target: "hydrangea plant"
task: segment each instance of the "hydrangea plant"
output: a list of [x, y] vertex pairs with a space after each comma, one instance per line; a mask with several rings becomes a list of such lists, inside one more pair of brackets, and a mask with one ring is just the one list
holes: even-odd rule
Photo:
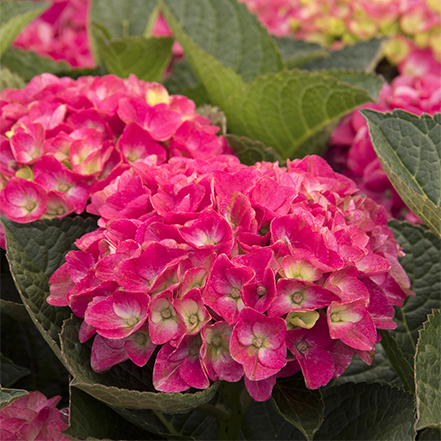
[[[422, 2], [271, 2], [271, 24], [261, 15], [273, 36], [250, 11], [265, 4], [232, 0], [109, 0], [38, 2], [1, 1], [0, 54], [2, 60], [0, 194], [7, 263], [2, 269], [2, 380], [1, 397], [2, 439], [378, 439], [411, 440], [437, 437], [440, 424], [438, 361], [441, 228], [440, 188], [441, 126], [436, 38], [440, 16], [433, 4]], [[279, 36], [301, 29], [306, 41]], [[82, 42], [76, 50], [65, 36], [78, 34]], [[396, 34], [395, 44], [374, 37]], [[396, 190], [395, 206], [383, 197]], [[29, 22], [16, 47], [8, 47]], [[404, 216], [415, 224], [390, 219]], [[333, 45], [330, 49], [311, 40]]]

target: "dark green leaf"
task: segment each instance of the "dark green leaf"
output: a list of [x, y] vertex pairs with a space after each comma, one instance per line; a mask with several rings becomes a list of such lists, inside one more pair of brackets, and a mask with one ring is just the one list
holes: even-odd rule
[[408, 297], [402, 307], [396, 307], [395, 321], [399, 324], [395, 331], [391, 331], [408, 362], [413, 366], [418, 332], [426, 318], [433, 308], [438, 308], [441, 303], [441, 282], [440, 278], [441, 270], [441, 240], [423, 227], [391, 220], [388, 224], [406, 255], [398, 259], [410, 278], [412, 291], [416, 292], [416, 296]]
[[38, 16], [50, 6], [49, 2], [16, 1], [15, 1], [2, 1], [0, 4], [0, 57], [14, 40], [25, 26]]
[[285, 158], [291, 158], [298, 148], [319, 131], [331, 123], [362, 104], [372, 100], [364, 90], [341, 82], [326, 74], [315, 72], [311, 73], [299, 70], [291, 70], [263, 76], [237, 90], [228, 100], [228, 107], [223, 109], [226, 114], [230, 132], [240, 136], [246, 136], [252, 139], [256, 139], [275, 148]]
[[441, 439], [441, 430], [427, 428], [429, 429], [425, 429], [418, 433], [418, 438], [417, 436], [418, 441], [440, 441]]
[[381, 76], [375, 75], [370, 73], [353, 71], [341, 69], [330, 69], [325, 71], [319, 71], [323, 74], [327, 74], [332, 76], [338, 79], [338, 80], [360, 88], [365, 90], [374, 101], [378, 100], [379, 93], [383, 86], [385, 81]]
[[414, 440], [416, 435], [414, 427], [415, 419], [415, 412], [414, 395], [398, 389], [376, 383], [361, 383], [353, 384], [349, 383], [344, 385], [325, 389], [323, 393], [325, 404], [325, 419], [315, 438], [317, 440], [362, 440], [409, 441]]
[[306, 439], [301, 432], [284, 418], [280, 414], [271, 403], [270, 401], [260, 402], [256, 402], [248, 396], [248, 405], [242, 419], [242, 437], [246, 440], [260, 440], [264, 441], [273, 440], [289, 440], [302, 441]]
[[28, 51], [13, 47], [9, 47], [6, 51], [1, 59], [2, 65], [8, 67], [13, 72], [17, 73], [26, 81], [30, 81], [35, 76], [44, 73], [51, 73], [59, 76], [66, 75], [72, 71], [68, 64], [62, 61], [57, 62], [47, 57], [43, 57], [36, 53], [31, 51]]
[[387, 330], [379, 330], [382, 339], [381, 344], [392, 366], [399, 376], [408, 392], [415, 393], [415, 389], [414, 372], [413, 368], [404, 356], [395, 339]]
[[272, 395], [273, 402], [278, 410], [285, 419], [300, 430], [307, 440], [312, 440], [315, 434], [322, 424], [324, 416], [324, 403], [320, 391], [307, 389], [302, 376], [299, 375], [288, 378], [278, 379]]
[[131, 36], [114, 39], [107, 41], [100, 30], [92, 24], [93, 33], [100, 60], [104, 63], [109, 73], [114, 74], [122, 78], [127, 78], [130, 74], [134, 74], [139, 78], [146, 81], [160, 81], [171, 57], [171, 49], [173, 42], [173, 38], [146, 38], [142, 36]]
[[84, 344], [79, 343], [78, 336], [79, 324], [77, 320], [67, 320], [64, 325], [61, 337], [62, 352], [68, 364], [70, 372], [74, 377], [72, 385], [86, 392], [96, 398], [110, 405], [127, 408], [155, 410], [171, 414], [186, 413], [200, 405], [206, 403], [212, 399], [219, 384], [215, 383], [207, 389], [193, 393], [160, 393], [155, 391], [152, 382], [152, 368], [149, 364], [142, 368], [137, 367], [130, 361], [115, 366], [104, 374], [95, 373], [90, 367], [90, 349]]
[[282, 55], [283, 60], [289, 69], [296, 68], [301, 68], [306, 63], [329, 55], [329, 51], [318, 44], [295, 39], [288, 37], [279, 38], [273, 37], [274, 40]]
[[21, 378], [29, 374], [30, 372], [28, 369], [18, 366], [11, 360], [7, 358], [0, 353], [0, 384], [7, 388], [13, 385]]
[[[0, 299], [0, 312], [8, 315], [15, 320], [25, 322], [31, 320], [29, 315], [25, 307], [22, 303], [17, 303]], [[3, 279], [2, 282], [2, 290], [4, 289], [3, 284]]]
[[336, 384], [341, 385], [349, 382], [353, 382], [357, 383], [362, 382], [378, 382], [399, 387], [402, 387], [402, 383], [390, 363], [381, 345], [377, 343], [374, 361], [370, 367], [355, 354], [351, 363], [344, 373], [334, 381]]
[[6, 406], [16, 400], [20, 398], [29, 394], [29, 392], [25, 390], [9, 389], [4, 388], [0, 387], [0, 409]]
[[1, 315], [1, 347], [3, 355], [10, 359], [17, 365], [25, 368], [30, 371], [29, 375], [20, 378], [14, 385], [15, 388], [29, 390], [39, 390], [48, 397], [52, 397], [60, 394], [63, 398], [62, 406], [68, 406], [68, 373], [45, 340], [26, 312], [29, 318], [28, 322], [19, 322], [4, 314]]
[[[231, 69], [242, 77], [244, 81], [250, 81], [263, 74], [279, 71], [283, 66], [280, 54], [277, 50], [271, 37], [255, 16], [249, 12], [246, 6], [234, 0], [194, 0], [190, 2], [183, 0], [161, 0], [160, 4], [167, 16], [172, 15], [179, 26], [192, 42], [208, 54], [212, 55], [222, 65]], [[184, 50], [196, 72], [199, 70], [192, 59], [192, 54], [183, 46]], [[180, 40], [170, 21], [170, 25], [178, 40]]]
[[49, 276], [63, 264], [65, 254], [74, 247], [74, 240], [96, 228], [96, 223], [92, 219], [68, 218], [41, 221], [25, 224], [16, 223], [2, 216], [1, 221], [6, 233], [7, 257], [9, 261], [12, 275], [19, 290], [21, 298], [38, 329], [59, 358], [63, 361], [58, 344], [62, 322], [71, 315], [69, 308], [54, 307], [47, 303], [46, 299], [49, 294]]
[[69, 429], [67, 433], [76, 437], [80, 437], [84, 438], [93, 437], [98, 439], [127, 440], [140, 440], [157, 439], [147, 432], [138, 428], [116, 413], [106, 405], [80, 390], [75, 388], [71, 388], [70, 403]]
[[441, 429], [441, 378], [440, 374], [441, 358], [441, 311], [438, 309], [428, 316], [428, 320], [424, 323], [417, 346], [415, 361], [415, 370], [418, 420], [415, 428], [420, 429], [428, 427]]
[[420, 117], [396, 108], [392, 114], [388, 113], [384, 114], [364, 108], [361, 113], [367, 119], [371, 138], [375, 149], [382, 165], [391, 182], [403, 200], [414, 213], [441, 238], [441, 114], [437, 114], [433, 117], [425, 114]]
[[0, 67], [0, 92], [7, 88], [12, 89], [20, 89], [24, 88], [26, 84], [23, 78], [17, 74], [10, 71], [5, 65]]
[[328, 55], [313, 61], [308, 62], [302, 66], [302, 69], [311, 70], [334, 69], [332, 68], [343, 69], [352, 69], [358, 71], [372, 72], [380, 60], [382, 54], [384, 39], [375, 38], [367, 41], [361, 41], [353, 45], [348, 45], [339, 50], [331, 51]]
[[250, 139], [246, 137], [241, 137], [229, 134], [226, 137], [228, 144], [236, 153], [243, 164], [249, 165], [253, 165], [257, 162], [265, 161], [270, 162], [278, 161], [282, 163], [282, 159], [276, 151], [270, 147], [265, 146], [262, 142]]

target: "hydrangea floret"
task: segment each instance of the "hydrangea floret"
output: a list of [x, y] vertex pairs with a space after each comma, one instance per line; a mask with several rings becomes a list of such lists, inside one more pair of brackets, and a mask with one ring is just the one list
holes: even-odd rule
[[62, 396], [56, 396], [48, 400], [45, 395], [38, 391], [32, 391], [27, 395], [19, 398], [1, 409], [0, 410], [0, 439], [3, 441], [31, 441], [38, 440], [67, 441], [69, 440], [60, 433], [68, 429], [68, 407], [59, 411], [56, 407]]
[[0, 113], [1, 136], [0, 167], [0, 197], [1, 213], [16, 222], [29, 222], [45, 218], [62, 217], [72, 213], [82, 214], [92, 191], [99, 185], [105, 186], [104, 180], [119, 169], [125, 169], [138, 162], [160, 164], [175, 156], [210, 158], [229, 151], [225, 139], [215, 135], [219, 129], [211, 125], [209, 119], [196, 114], [194, 102], [183, 96], [169, 94], [162, 85], [139, 80], [133, 75], [124, 80], [112, 75], [101, 77], [59, 78], [50, 74], [43, 74], [33, 78], [23, 90], [6, 89], [0, 93], [1, 108]]
[[83, 320], [79, 335], [81, 343], [93, 338], [91, 364], [97, 373], [128, 359], [143, 367], [151, 358], [154, 388], [163, 392], [180, 392], [191, 388], [205, 389], [214, 381], [236, 382], [243, 378], [250, 395], [257, 401], [269, 400], [276, 378], [302, 371], [308, 388], [317, 388], [342, 374], [356, 353], [367, 363], [372, 363], [379, 329], [394, 329], [394, 305], [401, 305], [412, 292], [408, 278], [396, 259], [403, 254], [387, 225], [386, 210], [369, 199], [354, 195], [356, 187], [352, 180], [334, 172], [324, 160], [316, 155], [288, 162], [287, 167], [265, 162], [246, 167], [232, 155], [221, 155], [209, 160], [175, 157], [165, 164], [134, 162], [94, 193], [87, 211], [100, 215], [99, 228], [75, 241], [78, 249], [67, 254], [65, 263], [50, 277], [51, 293], [47, 300], [52, 305], [70, 307], [77, 317]]

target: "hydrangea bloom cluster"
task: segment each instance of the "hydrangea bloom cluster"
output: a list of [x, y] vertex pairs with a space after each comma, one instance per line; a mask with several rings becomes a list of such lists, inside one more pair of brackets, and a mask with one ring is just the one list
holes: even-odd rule
[[[353, 114], [346, 116], [333, 135], [328, 155], [331, 162], [336, 163], [336, 168], [342, 171], [354, 180], [357, 184], [360, 194], [365, 194], [386, 208], [389, 217], [404, 219], [414, 223], [419, 221], [414, 214], [410, 212], [391, 184], [379, 161], [371, 142], [366, 121], [356, 110]], [[429, 49], [413, 51], [400, 66], [401, 71], [407, 72], [396, 77], [391, 84], [385, 84], [381, 90], [378, 103], [364, 105], [360, 108], [369, 108], [383, 112], [389, 112], [395, 109], [402, 109], [417, 115], [424, 113], [432, 115], [441, 111], [441, 64], [434, 59]]]
[[35, 19], [21, 32], [15, 41], [14, 45], [21, 48], [34, 51], [44, 56], [48, 56], [56, 60], [62, 60], [68, 62], [71, 66], [83, 68], [88, 67], [94, 67], [95, 65], [90, 48], [86, 26], [89, 0], [52, 0], [52, 6], [46, 10], [43, 14]]
[[45, 441], [68, 441], [68, 439], [60, 433], [68, 429], [67, 416], [64, 411], [59, 411], [56, 407], [62, 396], [56, 396], [48, 400], [40, 391], [35, 391], [14, 401], [10, 404], [0, 409], [0, 439], [3, 441], [32, 441], [36, 440]]
[[350, 43], [378, 36], [395, 36], [388, 46], [387, 53], [393, 62], [398, 62], [415, 46], [422, 48], [430, 48], [441, 61], [440, 28], [441, 19], [439, 2], [423, 0], [306, 0], [239, 0], [247, 4], [251, 12], [255, 13], [270, 32], [279, 37], [292, 35], [297, 38], [326, 45], [330, 45], [337, 42]]
[[194, 102], [182, 96], [170, 96], [162, 84], [140, 81], [133, 75], [124, 80], [111, 75], [100, 77], [81, 77], [77, 80], [56, 77], [47, 73], [33, 78], [23, 90], [7, 89], [0, 93], [1, 110], [0, 201], [2, 213], [15, 222], [29, 222], [44, 218], [58, 217], [83, 212], [92, 190], [115, 169], [128, 168], [130, 164], [143, 161], [163, 163], [173, 156], [199, 157], [210, 158], [227, 151], [225, 139], [214, 134], [220, 129], [210, 125], [210, 121], [196, 113]]
[[367, 364], [372, 362], [379, 329], [395, 329], [393, 305], [401, 305], [411, 292], [408, 278], [396, 259], [402, 254], [386, 223], [386, 211], [369, 199], [353, 195], [357, 187], [349, 178], [336, 174], [322, 158], [314, 156], [289, 162], [286, 169], [270, 162], [245, 166], [229, 154], [207, 161], [177, 157], [162, 165], [135, 163], [93, 196], [89, 211], [101, 216], [98, 229], [77, 240], [78, 251], [68, 252], [65, 263], [50, 277], [51, 293], [47, 300], [52, 305], [70, 307], [76, 316], [83, 320], [79, 335], [81, 343], [93, 338], [91, 364], [95, 371], [102, 372], [127, 359], [143, 367], [154, 353], [153, 385], [160, 392], [184, 391], [192, 387], [205, 390], [215, 380], [235, 382], [244, 377], [246, 387], [255, 400], [268, 400], [277, 377], [288, 376], [301, 369], [308, 388], [318, 388], [343, 373], [356, 352]]

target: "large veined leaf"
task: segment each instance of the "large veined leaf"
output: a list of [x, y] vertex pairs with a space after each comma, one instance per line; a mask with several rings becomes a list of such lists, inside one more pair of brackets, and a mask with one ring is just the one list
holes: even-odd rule
[[323, 47], [316, 43], [311, 43], [288, 37], [277, 38], [272, 37], [276, 44], [282, 55], [283, 60], [289, 69], [296, 68], [301, 68], [306, 63], [329, 55], [329, 51]]
[[379, 332], [382, 338], [381, 344], [392, 366], [399, 376], [408, 392], [415, 393], [414, 371], [412, 366], [404, 356], [395, 338], [386, 330], [380, 330]]
[[68, 368], [74, 378], [72, 385], [86, 392], [96, 398], [110, 405], [124, 408], [139, 409], [148, 409], [173, 414], [186, 413], [200, 405], [206, 403], [212, 399], [219, 384], [215, 383], [207, 389], [193, 393], [160, 393], [155, 391], [152, 382], [152, 368], [149, 364], [140, 369], [130, 361], [115, 366], [103, 374], [94, 373], [90, 365], [90, 350], [86, 345], [79, 343], [78, 336], [79, 327], [78, 320], [67, 320], [64, 325], [61, 337], [62, 352], [67, 362]]
[[402, 307], [396, 307], [395, 321], [399, 324], [397, 328], [391, 332], [407, 360], [413, 366], [417, 340], [418, 332], [426, 318], [433, 308], [439, 308], [441, 301], [441, 282], [440, 278], [441, 270], [441, 241], [434, 234], [422, 227], [406, 223], [401, 223], [397, 221], [390, 221], [388, 225], [392, 230], [396, 238], [406, 255], [398, 259], [411, 280], [411, 287], [417, 296], [408, 297]]
[[285, 419], [300, 430], [307, 440], [312, 440], [315, 434], [322, 424], [324, 416], [324, 403], [322, 397], [321, 392], [317, 390], [310, 390], [306, 388], [303, 377], [299, 375], [289, 378], [279, 379], [276, 384], [272, 395], [272, 399], [277, 409]]
[[46, 299], [49, 294], [49, 278], [54, 271], [62, 265], [66, 253], [73, 248], [73, 244], [76, 239], [96, 228], [96, 223], [91, 219], [85, 220], [81, 218], [69, 218], [40, 221], [26, 224], [16, 223], [2, 216], [1, 221], [6, 233], [6, 242], [7, 256], [13, 278], [20, 293], [21, 298], [35, 324], [58, 357], [62, 360], [58, 344], [62, 322], [71, 315], [69, 308], [54, 307], [47, 303]]
[[322, 391], [325, 404], [325, 419], [314, 440], [359, 440], [410, 441], [414, 440], [416, 435], [414, 427], [415, 420], [414, 395], [392, 387], [375, 383], [363, 383], [347, 384], [326, 389]]
[[6, 388], [12, 386], [16, 381], [30, 373], [30, 371], [26, 368], [18, 366], [11, 360], [4, 356], [0, 352], [0, 384]]
[[102, 33], [97, 26], [92, 25], [92, 27], [97, 49], [101, 60], [104, 64], [109, 72], [123, 78], [127, 78], [130, 74], [134, 74], [140, 79], [147, 81], [160, 81], [171, 57], [171, 49], [173, 42], [173, 38], [157, 38], [153, 37], [147, 38], [143, 36], [129, 36], [107, 41]]
[[14, 401], [20, 398], [29, 394], [29, 392], [25, 390], [2, 388], [0, 386], [0, 409], [10, 404]]
[[352, 69], [356, 71], [372, 72], [378, 63], [382, 55], [384, 39], [375, 38], [370, 40], [357, 42], [353, 45], [347, 45], [339, 50], [329, 52], [326, 56], [308, 62], [301, 66], [302, 69], [311, 70], [334, 69], [332, 68], [345, 69]]
[[415, 371], [417, 398], [417, 403], [418, 419], [416, 427], [418, 429], [429, 427], [441, 429], [441, 378], [440, 374], [441, 358], [441, 311], [438, 309], [428, 316], [428, 320], [420, 331], [420, 337], [417, 346], [415, 361]]
[[5, 51], [18, 35], [25, 26], [38, 16], [50, 6], [49, 2], [16, 1], [15, 1], [2, 1], [0, 4], [0, 58]]
[[85, 438], [92, 437], [99, 439], [128, 440], [142, 440], [157, 439], [157, 436], [153, 437], [152, 434], [138, 428], [119, 415], [106, 405], [84, 392], [76, 388], [71, 388], [70, 397], [69, 430], [63, 435], [68, 435]]
[[372, 110], [364, 109], [360, 112], [367, 119], [371, 138], [381, 164], [393, 185], [403, 200], [414, 213], [441, 238], [441, 114], [431, 116], [424, 114], [419, 117], [396, 108], [392, 113], [383, 114]]
[[41, 56], [35, 52], [23, 50], [15, 47], [11, 47], [6, 50], [1, 60], [2, 65], [8, 67], [13, 72], [17, 73], [26, 81], [30, 81], [35, 76], [44, 73], [51, 73], [60, 76], [65, 75], [73, 71], [68, 65], [68, 64], [62, 61], [55, 61], [50, 58]]
[[222, 109], [226, 112], [229, 130], [236, 135], [243, 136], [258, 140], [274, 148], [285, 158], [291, 158], [295, 153], [297, 148], [326, 126], [362, 104], [372, 100], [367, 92], [359, 88], [339, 81], [335, 78], [325, 73], [311, 73], [299, 70], [291, 70], [262, 76], [240, 88], [229, 98], [227, 108]]

